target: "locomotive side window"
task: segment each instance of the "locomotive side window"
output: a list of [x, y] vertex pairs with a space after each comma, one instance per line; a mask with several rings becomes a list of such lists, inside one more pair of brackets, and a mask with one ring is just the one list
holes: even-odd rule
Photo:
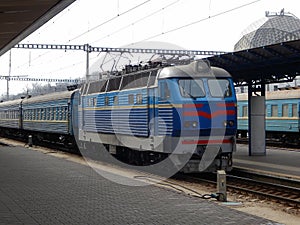
[[113, 104], [116, 105], [119, 103], [118, 96], [114, 96], [113, 99]]
[[183, 79], [179, 80], [179, 85], [180, 91], [182, 96], [188, 98], [198, 98], [203, 97], [205, 96], [204, 85], [202, 80], [200, 79]]
[[232, 95], [232, 91], [230, 87], [230, 82], [226, 79], [210, 79], [209, 81], [208, 79], [208, 84], [210, 92], [212, 97], [219, 97], [224, 98], [233, 96]]
[[164, 81], [162, 82], [161, 82], [159, 91], [159, 95], [161, 99], [162, 100], [166, 100], [170, 98], [170, 91], [168, 86], [166, 82]]
[[128, 104], [132, 104], [130, 105], [134, 104], [134, 95], [133, 94], [129, 94], [128, 97]]
[[109, 97], [107, 96], [105, 96], [104, 103], [105, 105], [109, 105]]
[[137, 104], [142, 104], [143, 97], [142, 94], [137, 94], [136, 97]]

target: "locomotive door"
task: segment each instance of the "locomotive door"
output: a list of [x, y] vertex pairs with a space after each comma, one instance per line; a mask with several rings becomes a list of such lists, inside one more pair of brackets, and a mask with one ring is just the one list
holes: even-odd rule
[[156, 113], [156, 129], [157, 135], [162, 136], [170, 135], [172, 134], [173, 124], [173, 106], [170, 101], [171, 94], [167, 80], [161, 80], [159, 81], [158, 90], [157, 107]]
[[156, 121], [155, 123], [156, 117], [156, 109], [155, 105], [156, 101], [155, 94], [155, 89], [153, 88], [149, 89], [148, 87], [147, 89], [148, 103], [148, 122], [149, 126], [148, 127], [149, 131], [149, 135], [150, 137], [155, 135], [155, 127]]

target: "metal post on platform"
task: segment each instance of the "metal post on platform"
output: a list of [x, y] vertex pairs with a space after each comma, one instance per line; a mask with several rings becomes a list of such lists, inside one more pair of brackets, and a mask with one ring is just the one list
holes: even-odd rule
[[31, 147], [33, 146], [33, 142], [32, 135], [29, 135], [28, 138], [28, 146]]
[[217, 173], [217, 187], [218, 201], [226, 202], [227, 200], [226, 183], [226, 172], [223, 170], [218, 170]]

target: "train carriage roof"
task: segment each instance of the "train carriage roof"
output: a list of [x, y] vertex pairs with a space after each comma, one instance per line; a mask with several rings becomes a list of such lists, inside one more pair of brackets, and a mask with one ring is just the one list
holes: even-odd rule
[[[266, 92], [266, 99], [268, 100], [283, 99], [281, 100], [288, 99], [299, 99], [300, 101], [300, 89], [297, 89], [293, 90], [284, 90], [278, 91]], [[241, 101], [249, 99], [248, 98], [248, 94], [246, 93], [242, 93], [244, 94], [237, 94], [237, 97], [238, 101]]]
[[20, 103], [21, 103], [22, 99], [18, 99], [9, 101], [1, 102], [0, 104], [0, 108], [5, 108], [13, 106], [15, 106], [19, 107]]
[[218, 78], [226, 78], [231, 77], [229, 73], [225, 70], [221, 68], [215, 67], [210, 67], [210, 65], [205, 62], [201, 60], [196, 60], [187, 65], [183, 65], [167, 67], [163, 68], [160, 73], [158, 79], [173, 78], [189, 78], [193, 77]]
[[43, 102], [59, 100], [69, 98], [71, 98], [72, 94], [77, 91], [75, 90], [71, 91], [56, 92], [48, 94], [37, 96], [30, 98], [24, 99], [23, 104], [27, 104]]

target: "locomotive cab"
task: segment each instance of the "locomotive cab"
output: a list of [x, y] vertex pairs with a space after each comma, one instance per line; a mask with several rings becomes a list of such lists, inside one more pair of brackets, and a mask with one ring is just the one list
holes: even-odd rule
[[[232, 165], [232, 151], [235, 150], [235, 137], [237, 126], [236, 119], [236, 100], [233, 82], [229, 73], [222, 69], [211, 67], [204, 61], [196, 61], [188, 65], [163, 68], [158, 77], [159, 97], [159, 107], [168, 104], [172, 105], [173, 113], [172, 111], [173, 120], [172, 132], [170, 126], [166, 128], [172, 136], [168, 142], [168, 136], [164, 139], [166, 149], [168, 145], [172, 152], [191, 153], [195, 163], [183, 168], [188, 172], [197, 170], [201, 167], [206, 171], [220, 169], [230, 170]], [[158, 110], [158, 116], [163, 123], [168, 125], [168, 119], [171, 118], [165, 115], [167, 108], [163, 110]], [[205, 165], [200, 166], [198, 161], [208, 157], [205, 153], [209, 155], [212, 162], [210, 163], [205, 162]], [[206, 168], [208, 164], [210, 168]]]

